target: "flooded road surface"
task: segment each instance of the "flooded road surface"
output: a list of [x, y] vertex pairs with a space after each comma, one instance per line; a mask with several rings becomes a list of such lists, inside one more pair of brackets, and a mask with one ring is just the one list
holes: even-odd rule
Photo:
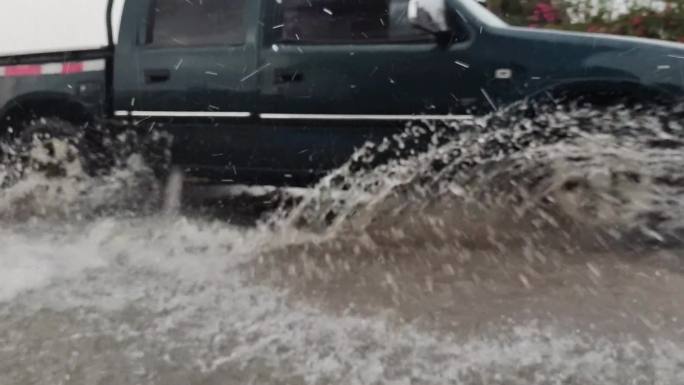
[[[682, 129], [677, 120], [654, 112], [577, 110], [529, 118], [511, 112], [455, 127], [424, 127], [380, 146], [361, 150], [350, 164], [334, 172], [314, 189], [299, 191], [295, 203], [244, 221], [229, 210], [200, 210], [192, 205], [162, 213], [148, 200], [161, 200], [162, 190], [149, 185], [135, 160], [112, 176], [95, 180], [79, 177], [64, 181], [46, 180], [30, 173], [0, 192], [0, 383], [5, 384], [464, 384], [684, 384], [684, 280], [681, 243]], [[405, 157], [406, 143], [424, 149]], [[386, 159], [399, 152], [402, 160]]]

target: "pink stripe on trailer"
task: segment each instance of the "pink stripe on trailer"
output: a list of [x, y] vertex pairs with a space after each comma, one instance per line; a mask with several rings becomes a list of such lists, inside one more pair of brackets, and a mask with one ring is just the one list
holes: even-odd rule
[[25, 77], [51, 75], [65, 75], [88, 72], [105, 71], [105, 59], [94, 60], [69, 62], [58, 62], [42, 64], [28, 65], [18, 65], [0, 66], [0, 77]]

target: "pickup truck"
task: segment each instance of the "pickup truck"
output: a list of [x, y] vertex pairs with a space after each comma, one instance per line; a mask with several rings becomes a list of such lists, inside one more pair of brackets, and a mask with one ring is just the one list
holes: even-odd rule
[[145, 131], [155, 128], [168, 131], [173, 138], [172, 161], [193, 177], [226, 182], [284, 185], [306, 185], [346, 161], [357, 147], [396, 133], [412, 121], [455, 121], [495, 111], [517, 101], [541, 95], [601, 95], [604, 99], [626, 95], [647, 101], [678, 101], [684, 94], [684, 45], [652, 40], [514, 27], [510, 27], [475, 0], [200, 0], [127, 0], [123, 5], [118, 36], [113, 32], [110, 0], [107, 17], [108, 43], [99, 49], [0, 57], [0, 137], [10, 140], [36, 124], [37, 118], [48, 117], [87, 131], [92, 126], [127, 123]]

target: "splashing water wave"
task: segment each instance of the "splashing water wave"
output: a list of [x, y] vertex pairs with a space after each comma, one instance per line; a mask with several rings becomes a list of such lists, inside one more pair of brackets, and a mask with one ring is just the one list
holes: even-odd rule
[[[419, 125], [388, 141], [361, 149], [348, 164], [330, 174], [321, 183], [254, 226], [236, 226], [214, 218], [146, 212], [132, 216], [101, 209], [103, 201], [120, 202], [110, 207], [134, 212], [139, 206], [128, 194], [148, 188], [133, 181], [146, 166], [133, 156], [108, 176], [86, 177], [77, 173], [69, 183], [29, 173], [0, 192], [0, 382], [10, 384], [224, 384], [228, 383], [473, 384], [670, 384], [684, 381], [684, 310], [678, 305], [684, 282], [679, 266], [683, 172], [681, 110], [558, 108], [541, 112], [517, 106], [490, 117], [457, 125]], [[74, 179], [88, 187], [73, 189]]]
[[282, 214], [289, 225], [300, 224], [329, 232], [355, 221], [386, 220], [388, 214], [401, 218], [408, 211], [418, 211], [438, 205], [459, 205], [475, 209], [478, 216], [500, 210], [522, 221], [534, 216], [553, 227], [558, 227], [555, 216], [560, 215], [589, 226], [616, 231], [621, 234], [636, 230], [658, 240], [678, 236], [683, 224], [682, 207], [684, 130], [681, 107], [672, 110], [648, 109], [557, 107], [531, 118], [528, 106], [517, 105], [485, 119], [448, 126], [417, 126], [379, 145], [371, 144], [357, 153], [351, 162], [327, 176], [299, 206]]
[[144, 136], [138, 135], [134, 131], [115, 127], [109, 128], [98, 126], [84, 128], [79, 135], [69, 135], [73, 127], [60, 121], [42, 119], [30, 129], [37, 131], [9, 143], [0, 141], [0, 219], [7, 221], [23, 221], [37, 217], [41, 219], [74, 219], [118, 213], [148, 211], [158, 205], [162, 187], [154, 177], [168, 168], [169, 154], [168, 145], [169, 137], [163, 133], [151, 132]]

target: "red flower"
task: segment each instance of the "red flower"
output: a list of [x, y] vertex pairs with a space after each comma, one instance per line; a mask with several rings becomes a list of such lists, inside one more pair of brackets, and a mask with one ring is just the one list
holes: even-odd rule
[[639, 15], [635, 16], [630, 20], [630, 23], [634, 26], [636, 26], [642, 24], [643, 20], [643, 17]]

